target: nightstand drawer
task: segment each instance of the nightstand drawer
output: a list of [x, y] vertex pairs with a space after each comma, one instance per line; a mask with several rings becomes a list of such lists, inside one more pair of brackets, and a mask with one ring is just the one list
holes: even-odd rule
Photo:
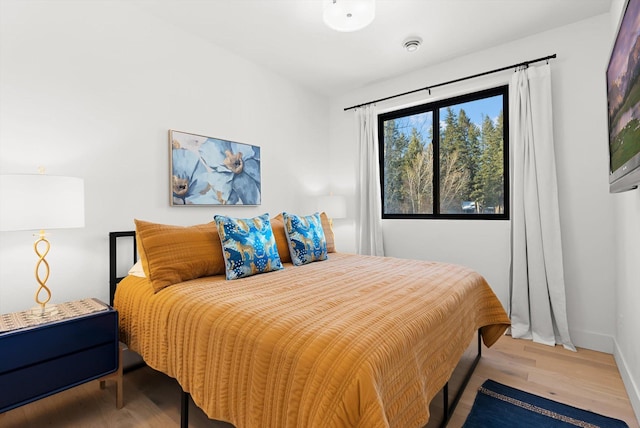
[[98, 378], [115, 371], [117, 367], [117, 359], [114, 355], [112, 342], [97, 347], [10, 372], [0, 376], [0, 387], [5, 391], [10, 391], [10, 394], [0, 394], [0, 409], [10, 406], [14, 407], [77, 385]]
[[119, 364], [118, 313], [104, 304], [104, 310], [84, 315], [55, 320], [32, 327], [13, 330], [0, 334], [0, 413], [91, 380], [99, 379], [118, 370]]
[[11, 332], [0, 337], [0, 349], [2, 349], [2, 357], [0, 361], [0, 376], [6, 372], [70, 354], [107, 343], [112, 345], [114, 359], [118, 352], [117, 329], [117, 312], [113, 311], [104, 312], [76, 318], [32, 328]]

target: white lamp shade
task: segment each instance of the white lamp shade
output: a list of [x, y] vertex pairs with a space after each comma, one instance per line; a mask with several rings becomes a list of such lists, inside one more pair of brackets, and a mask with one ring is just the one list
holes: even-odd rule
[[329, 218], [335, 219], [346, 218], [346, 198], [343, 196], [330, 195], [320, 197], [318, 201], [318, 209], [325, 212]]
[[337, 31], [346, 32], [356, 31], [365, 27], [371, 23], [375, 16], [375, 0], [324, 0], [323, 5], [323, 19], [326, 25]]
[[23, 174], [25, 175], [0, 175], [0, 231], [37, 230], [84, 227], [84, 183], [82, 179], [71, 177], [51, 176], [42, 174], [34, 175]]

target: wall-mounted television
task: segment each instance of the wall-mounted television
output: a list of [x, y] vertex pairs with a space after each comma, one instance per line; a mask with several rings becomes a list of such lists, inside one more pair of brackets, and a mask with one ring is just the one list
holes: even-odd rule
[[619, 25], [606, 73], [608, 106], [609, 142], [609, 181], [611, 193], [627, 191], [637, 188], [640, 184], [640, 0], [627, 0], [622, 18]]

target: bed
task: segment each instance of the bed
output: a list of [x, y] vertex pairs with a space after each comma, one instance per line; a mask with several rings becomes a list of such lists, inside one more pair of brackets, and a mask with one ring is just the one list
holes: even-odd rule
[[[323, 260], [296, 266], [284, 255], [287, 236], [276, 216], [269, 223], [283, 267], [271, 271], [230, 280], [220, 265], [204, 267], [192, 253], [212, 253], [223, 266], [226, 251], [214, 224], [185, 227], [136, 222], [136, 232], [112, 232], [111, 268], [113, 305], [119, 311], [121, 340], [142, 357], [147, 365], [176, 379], [185, 393], [212, 419], [230, 422], [238, 428], [279, 427], [422, 427], [429, 421], [429, 402], [445, 385], [476, 332], [489, 347], [505, 332], [510, 322], [502, 306], [483, 277], [471, 269], [451, 264], [337, 253], [329, 223], [323, 215], [322, 224], [328, 249]], [[132, 237], [142, 260], [143, 272], [132, 272], [120, 281], [115, 274], [115, 238]], [[154, 268], [166, 274], [168, 264], [180, 272], [163, 287], [152, 281]]]

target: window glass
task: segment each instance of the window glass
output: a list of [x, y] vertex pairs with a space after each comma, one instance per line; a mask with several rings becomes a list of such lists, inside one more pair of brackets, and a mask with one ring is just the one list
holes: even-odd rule
[[433, 122], [433, 112], [421, 112], [384, 121], [384, 171], [383, 192], [385, 196], [383, 203], [383, 212], [397, 214], [433, 214], [433, 146], [432, 142]]
[[380, 157], [382, 212], [383, 218], [457, 218], [508, 219], [508, 127], [505, 121], [507, 90], [507, 86], [379, 115]]

